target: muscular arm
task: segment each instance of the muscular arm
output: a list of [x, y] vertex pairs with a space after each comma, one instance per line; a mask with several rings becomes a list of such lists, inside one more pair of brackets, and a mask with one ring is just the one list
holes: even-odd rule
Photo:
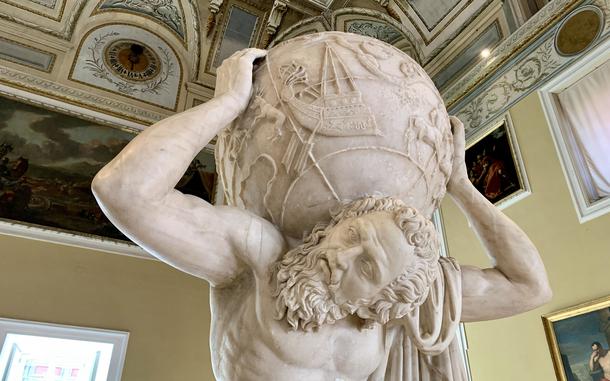
[[492, 205], [471, 183], [468, 179], [464, 162], [464, 133], [462, 123], [456, 118], [452, 118], [455, 146], [454, 172], [448, 186], [449, 193], [466, 216], [492, 260], [493, 267], [482, 269], [471, 266], [462, 266], [462, 280], [463, 302], [462, 321], [476, 321], [502, 318], [530, 310], [547, 302], [552, 295], [544, 266], [536, 248], [523, 231], [497, 208]]
[[148, 128], [131, 141], [122, 152], [96, 175], [92, 185], [93, 192], [106, 215], [126, 235], [153, 255], [181, 270], [205, 279], [213, 285], [220, 285], [234, 278], [248, 264], [249, 242], [266, 239], [281, 247], [282, 238], [272, 225], [257, 217], [239, 209], [228, 207], [215, 207], [199, 198], [183, 194], [173, 189], [194, 158], [220, 130], [232, 122], [245, 108], [249, 100], [252, 80], [252, 64], [255, 58], [263, 56], [266, 52], [258, 50], [248, 50], [228, 59], [219, 70], [216, 97], [204, 104], [166, 119]]

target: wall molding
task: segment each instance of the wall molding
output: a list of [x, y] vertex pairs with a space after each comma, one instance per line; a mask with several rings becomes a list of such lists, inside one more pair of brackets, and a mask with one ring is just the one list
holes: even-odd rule
[[[555, 17], [552, 25], [546, 24], [545, 29], [538, 34], [523, 40], [516, 37], [521, 36], [528, 36], [528, 33], [517, 31], [497, 48], [488, 60], [479, 64], [472, 69], [456, 84], [443, 94], [449, 112], [459, 117], [464, 124], [467, 137], [471, 137], [499, 117], [520, 100], [537, 89], [580, 57], [590, 51], [610, 37], [607, 19], [603, 31], [599, 37], [588, 49], [576, 56], [566, 57], [559, 54], [555, 49], [554, 38], [562, 20], [566, 18], [570, 12], [564, 12], [562, 18]], [[597, 5], [607, 16], [610, 12], [610, 0], [581, 1], [579, 6]], [[547, 5], [541, 12], [550, 7], [552, 11], [557, 7], [568, 7], [572, 11], [576, 2], [572, 0], [555, 0]], [[462, 88], [468, 82], [468, 93], [457, 96], [456, 88]], [[502, 58], [510, 51], [522, 50], [512, 57]], [[539, 24], [535, 22], [532, 24], [524, 24], [525, 30], [530, 30]], [[491, 67], [496, 60], [503, 60], [502, 65]], [[521, 45], [528, 43], [527, 48]]]

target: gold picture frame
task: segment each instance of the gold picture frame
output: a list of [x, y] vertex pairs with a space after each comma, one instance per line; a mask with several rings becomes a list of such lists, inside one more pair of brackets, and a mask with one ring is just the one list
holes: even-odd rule
[[531, 194], [531, 189], [528, 179], [525, 166], [518, 143], [514, 127], [509, 113], [506, 113], [483, 129], [469, 138], [466, 143], [465, 160], [469, 178], [476, 189], [498, 208], [503, 209], [523, 199]]
[[[592, 356], [594, 344], [601, 344], [602, 350], [608, 350], [610, 343], [610, 296], [601, 298], [542, 316], [543, 323], [556, 375], [558, 381], [568, 381], [582, 378], [575, 378], [580, 374], [588, 372], [591, 379], [595, 380], [598, 373], [603, 375], [604, 369], [599, 365], [591, 371], [589, 362]], [[610, 360], [610, 351], [606, 355]], [[609, 368], [606, 372], [610, 372]]]

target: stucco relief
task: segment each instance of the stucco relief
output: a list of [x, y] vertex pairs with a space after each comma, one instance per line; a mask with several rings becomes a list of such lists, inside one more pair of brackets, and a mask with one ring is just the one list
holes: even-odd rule
[[[359, 198], [365, 191], [360, 188], [363, 183], [338, 170], [345, 162], [367, 155], [365, 175], [373, 183], [382, 183], [376, 178], [374, 166], [391, 162], [398, 172], [414, 176], [400, 180], [410, 192], [422, 192], [427, 194], [418, 207], [425, 215], [430, 214], [444, 194], [443, 180], [449, 177], [451, 136], [441, 98], [419, 65], [391, 46], [372, 39], [339, 33], [328, 34], [324, 44], [317, 43], [318, 35], [303, 36], [286, 42], [315, 46], [319, 60], [285, 59], [280, 56], [282, 45], [275, 48], [275, 53], [267, 57], [265, 67], [260, 69], [255, 85], [256, 95], [245, 116], [219, 136], [218, 160], [228, 204], [267, 212], [266, 216], [293, 237], [298, 238], [335, 204], [340, 200]], [[412, 115], [400, 120], [384, 111], [402, 109], [408, 102]], [[270, 151], [255, 153], [250, 148], [257, 141], [274, 141]], [[269, 175], [264, 182], [253, 183], [247, 179], [255, 172]], [[353, 145], [332, 147], [331, 142], [340, 142], [339, 138], [352, 139]], [[392, 123], [400, 124], [402, 133], [388, 129]], [[430, 155], [444, 151], [447, 155]], [[265, 166], [270, 169], [255, 168]]]
[[0, 82], [10, 84], [11, 87], [17, 88], [32, 93], [46, 95], [57, 99], [61, 99], [73, 104], [89, 109], [103, 112], [109, 115], [118, 116], [125, 120], [134, 121], [141, 125], [144, 124], [149, 125], [168, 116], [123, 102], [96, 94], [91, 93], [72, 87], [25, 73], [6, 67], [0, 67]]
[[[90, 33], [83, 41], [71, 72], [70, 79], [77, 81], [172, 110], [175, 110], [181, 82], [182, 72], [177, 57], [169, 45], [152, 33], [129, 25], [106, 25]], [[108, 55], [119, 55], [113, 51], [120, 42], [124, 45], [121, 59], [113, 58]], [[127, 51], [130, 44], [136, 49], [132, 52]]]
[[527, 93], [556, 72], [567, 59], [558, 55], [553, 48], [553, 41], [549, 40], [543, 44], [530, 55], [522, 60], [511, 70], [498, 79], [481, 94], [459, 111], [458, 116], [464, 124], [468, 136], [475, 132], [488, 121], [494, 118], [523, 95]]
[[384, 23], [367, 20], [356, 20], [348, 23], [347, 32], [359, 34], [375, 38], [385, 42], [391, 44], [402, 37], [400, 33], [393, 27]]
[[99, 7], [100, 10], [125, 10], [149, 16], [168, 27], [181, 37], [185, 39], [184, 21], [184, 17], [178, 0], [104, 0]]

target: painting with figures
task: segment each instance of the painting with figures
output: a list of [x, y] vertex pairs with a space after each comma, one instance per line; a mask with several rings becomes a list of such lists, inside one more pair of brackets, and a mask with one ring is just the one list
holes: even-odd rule
[[[132, 132], [121, 130], [16, 101], [8, 98], [0, 97], [0, 218], [3, 222], [23, 224], [88, 236], [95, 236], [123, 241], [128, 241], [107, 219], [98, 206], [90, 189], [91, 182], [95, 174], [121, 150], [136, 135]], [[177, 187], [180, 191], [198, 196], [212, 203], [216, 178], [213, 154], [203, 151], [192, 163]]]
[[511, 141], [511, 136], [506, 119], [503, 122], [494, 127], [466, 149], [465, 159], [470, 180], [473, 184], [488, 200], [496, 205], [526, 190], [520, 167], [520, 159], [514, 147], [515, 142]]
[[597, 300], [544, 316], [543, 320], [554, 364], [558, 381], [602, 381], [610, 378], [610, 296], [602, 299]]

